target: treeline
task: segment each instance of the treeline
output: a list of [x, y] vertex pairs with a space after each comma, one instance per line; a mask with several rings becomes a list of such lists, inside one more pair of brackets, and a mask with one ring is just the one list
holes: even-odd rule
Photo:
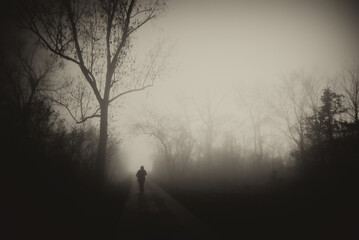
[[[334, 144], [349, 144], [353, 149], [347, 150], [355, 155], [356, 149], [355, 145], [359, 136], [358, 108], [359, 98], [359, 69], [356, 65], [344, 70], [335, 82], [330, 82], [314, 73], [296, 72], [282, 79], [280, 83], [272, 88], [273, 92], [270, 99], [266, 98], [262, 104], [255, 104], [255, 100], [249, 101], [243, 97], [239, 97], [241, 102], [248, 114], [247, 124], [233, 124], [233, 118], [220, 119], [216, 113], [217, 109], [221, 107], [214, 98], [208, 98], [203, 105], [197, 105], [192, 118], [188, 111], [181, 115], [162, 115], [150, 110], [142, 120], [134, 124], [134, 131], [140, 134], [145, 134], [153, 137], [156, 141], [158, 150], [153, 168], [153, 173], [160, 181], [177, 183], [187, 188], [196, 187], [215, 189], [234, 188], [241, 186], [256, 185], [279, 184], [285, 179], [292, 179], [301, 174], [310, 171], [306, 168], [314, 169], [314, 165], [323, 164], [320, 159], [327, 157], [326, 149]], [[344, 163], [337, 154], [336, 164]], [[265, 122], [275, 122], [270, 126]], [[279, 132], [284, 137], [278, 138]], [[282, 147], [288, 143], [289, 148]], [[248, 128], [242, 131], [238, 129]]]
[[[3, 193], [6, 209], [4, 216], [8, 230], [16, 238], [35, 236], [40, 239], [44, 239], [57, 232], [59, 236], [51, 236], [56, 239], [79, 237], [90, 237], [114, 234], [112, 227], [124, 200], [128, 186], [124, 182], [115, 192], [103, 194], [102, 186], [98, 186], [95, 162], [98, 140], [98, 134], [96, 128], [89, 125], [80, 124], [71, 126], [63, 119], [59, 115], [51, 98], [51, 93], [54, 88], [53, 84], [54, 62], [40, 51], [37, 45], [18, 41], [10, 46], [1, 49], [0, 70], [0, 108], [1, 116], [0, 120], [3, 174], [2, 173]], [[110, 138], [108, 148], [109, 159], [118, 158], [114, 141]], [[86, 228], [93, 226], [92, 231]], [[35, 226], [42, 226], [40, 230]]]
[[61, 180], [57, 181], [64, 181], [63, 177], [74, 179], [89, 173], [91, 168], [93, 168], [93, 160], [96, 149], [96, 141], [98, 137], [93, 128], [87, 128], [80, 126], [69, 127], [54, 109], [52, 102], [49, 97], [49, 92], [51, 92], [51, 75], [54, 70], [50, 59], [44, 59], [40, 61], [41, 57], [37, 50], [36, 45], [25, 48], [25, 44], [19, 42], [14, 53], [3, 54], [4, 58], [1, 61], [1, 108], [2, 116], [1, 120], [2, 138], [2, 144], [8, 156], [6, 160], [10, 165], [15, 164], [19, 171], [25, 167], [33, 169], [26, 172], [34, 176], [46, 176], [47, 181], [51, 181], [61, 176]]

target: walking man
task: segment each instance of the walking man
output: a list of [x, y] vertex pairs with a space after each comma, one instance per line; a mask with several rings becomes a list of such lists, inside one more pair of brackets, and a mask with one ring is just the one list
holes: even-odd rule
[[146, 169], [145, 171], [143, 165], [142, 167], [141, 165], [140, 170], [138, 170], [136, 176], [138, 179], [140, 191], [140, 193], [143, 193], [144, 191], [144, 187], [145, 177], [147, 174]]

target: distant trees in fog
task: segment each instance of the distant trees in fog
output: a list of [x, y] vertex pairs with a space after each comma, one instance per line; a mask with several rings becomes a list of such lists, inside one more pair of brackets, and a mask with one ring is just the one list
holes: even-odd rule
[[[254, 158], [253, 156], [254, 161], [261, 162], [263, 159], [265, 153], [264, 152], [265, 137], [263, 131], [264, 126], [270, 119], [267, 103], [264, 100], [265, 98], [263, 89], [260, 89], [260, 86], [257, 86], [253, 89], [241, 89], [239, 92], [239, 104], [244, 106], [244, 111], [248, 113], [249, 117], [248, 121], [251, 129], [250, 132], [252, 132], [252, 143], [253, 149], [252, 147]], [[244, 93], [248, 93], [249, 96], [244, 96]]]
[[[301, 165], [308, 156], [308, 151], [314, 146], [326, 143], [350, 134], [357, 134], [358, 132], [355, 128], [355, 110], [353, 102], [354, 97], [350, 98], [348, 92], [355, 96], [356, 85], [352, 84], [344, 90], [328, 83], [326, 78], [314, 71], [310, 73], [295, 72], [284, 78], [274, 89], [272, 98], [268, 99], [264, 96], [253, 95], [251, 99], [246, 98], [244, 94], [240, 94], [239, 100], [244, 112], [249, 116], [243, 120], [227, 118], [221, 124], [214, 124], [216, 119], [222, 118], [216, 112], [217, 106], [214, 101], [206, 104], [193, 104], [193, 111], [190, 119], [188, 112], [176, 115], [167, 115], [149, 111], [148, 117], [145, 117], [134, 125], [137, 133], [153, 136], [156, 140], [160, 150], [156, 157], [153, 169], [155, 175], [161, 177], [168, 176], [179, 181], [193, 179], [220, 182], [226, 181], [243, 184], [246, 180], [256, 178], [260, 182], [272, 181], [273, 175], [278, 181], [281, 173], [280, 169], [291, 163], [290, 157], [293, 161], [294, 166]], [[294, 146], [292, 149], [286, 149], [281, 146], [282, 140], [278, 140], [276, 133], [272, 130], [267, 129], [279, 128]], [[351, 110], [350, 119], [346, 116]], [[340, 82], [344, 79], [336, 79]], [[260, 93], [259, 88], [255, 92]], [[218, 108], [222, 108], [219, 103]]]
[[[308, 147], [326, 140], [331, 140], [348, 132], [348, 126], [355, 121], [355, 103], [355, 95], [356, 89], [355, 80], [349, 86], [348, 81], [345, 77], [336, 79], [340, 84], [341, 88], [336, 88], [328, 83], [326, 79], [315, 72], [309, 74], [302, 72], [294, 72], [288, 77], [284, 77], [282, 83], [276, 89], [276, 101], [272, 105], [278, 117], [284, 121], [286, 126], [286, 131], [284, 131], [295, 145], [299, 158], [304, 158], [303, 154]], [[346, 71], [345, 76], [355, 76], [352, 69]], [[350, 115], [351, 119], [346, 118], [346, 114]]]
[[306, 125], [307, 117], [310, 115], [317, 119], [317, 115], [320, 99], [319, 99], [321, 84], [322, 86], [323, 81], [316, 72], [309, 73], [299, 72], [294, 72], [287, 76], [283, 77], [281, 82], [275, 89], [275, 99], [271, 107], [275, 110], [274, 113], [276, 117], [284, 121], [285, 130], [282, 130], [285, 134], [295, 145], [301, 156], [304, 152], [307, 144], [306, 137]]
[[[143, 115], [141, 120], [137, 121], [133, 126], [134, 131], [138, 134], [145, 134], [153, 137], [158, 147], [158, 152], [155, 157], [153, 168], [153, 175], [159, 178], [166, 179], [172, 182], [185, 181], [190, 181], [196, 179], [213, 182], [213, 184], [229, 181], [233, 183], [239, 183], [235, 180], [254, 177], [254, 175], [262, 175], [266, 172], [269, 173], [274, 165], [281, 164], [279, 159], [275, 159], [274, 155], [266, 152], [264, 146], [262, 154], [258, 154], [258, 149], [248, 149], [248, 144], [238, 139], [242, 136], [235, 135], [239, 132], [227, 128], [225, 119], [222, 124], [218, 123], [218, 115], [210, 115], [216, 123], [211, 130], [213, 133], [211, 140], [210, 150], [208, 150], [208, 131], [208, 127], [204, 122], [198, 108], [204, 106], [203, 111], [208, 109], [207, 103], [195, 106], [190, 119], [182, 116], [161, 114], [153, 111]], [[261, 161], [263, 157], [266, 161]], [[271, 160], [267, 161], [269, 157]]]
[[341, 85], [346, 99], [345, 104], [348, 110], [347, 112], [348, 114], [351, 118], [354, 123], [358, 122], [359, 118], [358, 113], [359, 115], [359, 66], [357, 63], [350, 65], [345, 68], [341, 76], [342, 78]]
[[144, 120], [142, 121], [138, 121], [133, 124], [133, 132], [136, 134], [144, 134], [152, 137], [158, 144], [159, 150], [158, 154], [160, 162], [155, 165], [161, 169], [162, 173], [169, 177], [173, 177], [175, 173], [183, 173], [187, 170], [189, 162], [192, 156], [195, 143], [194, 139], [186, 125], [181, 120], [174, 117], [166, 116], [162, 116], [154, 112], [149, 111], [142, 116]]

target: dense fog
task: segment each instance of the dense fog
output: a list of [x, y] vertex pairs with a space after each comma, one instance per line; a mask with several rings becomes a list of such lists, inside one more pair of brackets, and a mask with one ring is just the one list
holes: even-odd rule
[[5, 4], [1, 10], [0, 79], [1, 143], [3, 152], [6, 234], [15, 239], [29, 238], [46, 239], [140, 239], [144, 237], [187, 239], [229, 239], [234, 235], [245, 238], [354, 239], [358, 236], [354, 218], [358, 213], [356, 192], [359, 151], [359, 90], [358, 5], [350, 1], [202, 1], [124, 0], [78, 1], [26, 0]]

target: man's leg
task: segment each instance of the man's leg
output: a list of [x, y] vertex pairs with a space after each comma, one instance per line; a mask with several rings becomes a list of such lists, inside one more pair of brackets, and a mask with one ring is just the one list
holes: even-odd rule
[[140, 181], [142, 182], [139, 182], [140, 188], [140, 192], [144, 192], [144, 182]]

